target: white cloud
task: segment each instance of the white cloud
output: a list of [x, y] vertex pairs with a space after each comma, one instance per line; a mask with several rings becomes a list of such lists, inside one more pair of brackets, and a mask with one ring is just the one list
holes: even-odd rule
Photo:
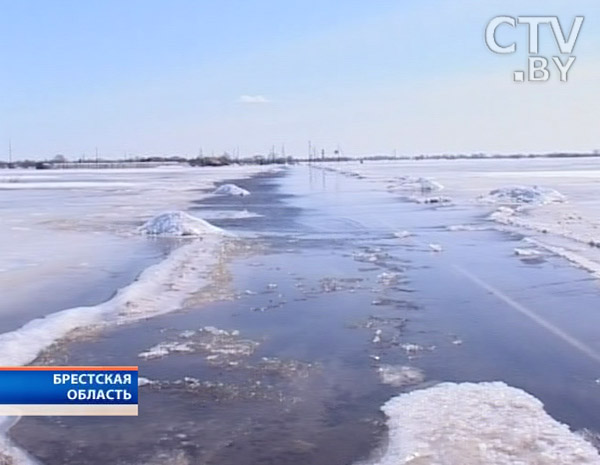
[[246, 104], [263, 104], [270, 103], [270, 100], [265, 97], [262, 95], [243, 95], [239, 97], [239, 102]]

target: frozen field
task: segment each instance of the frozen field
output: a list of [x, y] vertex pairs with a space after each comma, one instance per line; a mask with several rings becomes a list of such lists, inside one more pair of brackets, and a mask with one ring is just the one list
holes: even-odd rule
[[[239, 168], [96, 171], [0, 172], [0, 240], [10, 245], [0, 259], [3, 296], [0, 313], [0, 364], [140, 365], [140, 418], [43, 418], [5, 419], [3, 446], [7, 463], [73, 464], [201, 464], [236, 465], [240, 463], [416, 465], [600, 464], [600, 457], [593, 445], [600, 427], [599, 282], [600, 170], [595, 159], [341, 163], [280, 169]], [[216, 192], [218, 185], [233, 184]]]

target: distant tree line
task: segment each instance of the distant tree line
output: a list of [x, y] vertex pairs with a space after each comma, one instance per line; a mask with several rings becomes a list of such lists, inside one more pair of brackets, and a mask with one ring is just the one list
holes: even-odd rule
[[189, 165], [195, 167], [213, 167], [226, 166], [234, 164], [254, 164], [258, 165], [279, 164], [334, 162], [354, 161], [403, 160], [420, 160], [491, 159], [551, 158], [569, 158], [600, 157], [600, 152], [596, 151], [592, 153], [561, 153], [539, 154], [505, 154], [501, 155], [487, 154], [451, 154], [398, 156], [384, 155], [375, 155], [359, 157], [337, 156], [330, 156], [299, 158], [288, 156], [279, 156], [273, 153], [267, 156], [257, 155], [251, 157], [233, 158], [228, 153], [218, 156], [199, 156], [191, 159], [179, 156], [152, 156], [121, 159], [107, 159], [103, 158], [89, 159], [81, 158], [70, 162], [64, 155], [58, 155], [48, 160], [25, 160], [10, 162], [0, 161], [0, 168], [52, 169], [57, 168], [98, 168], [154, 166], [164, 164], [174, 164]]

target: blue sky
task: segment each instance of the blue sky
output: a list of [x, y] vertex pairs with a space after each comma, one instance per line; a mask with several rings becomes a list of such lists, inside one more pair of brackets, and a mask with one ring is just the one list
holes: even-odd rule
[[[437, 0], [374, 1], [288, 0], [218, 1], [186, 0], [0, 0], [0, 58], [0, 158], [5, 160], [9, 138], [16, 158], [43, 158], [60, 153], [72, 158], [93, 154], [96, 146], [104, 156], [161, 154], [184, 155], [239, 150], [244, 155], [260, 153], [285, 143], [288, 153], [304, 155], [308, 139], [329, 151], [339, 146], [350, 155], [373, 153], [503, 152], [524, 151], [591, 150], [600, 147], [595, 135], [599, 104], [598, 75], [600, 7], [593, 1], [517, 0], [461, 1]], [[576, 14], [587, 17], [575, 53], [577, 59], [569, 83], [513, 84], [512, 71], [523, 66], [527, 58], [523, 51], [507, 58], [492, 54], [485, 46], [482, 34], [489, 19], [502, 14], [559, 15], [568, 25]], [[525, 39], [525, 29], [503, 29], [499, 35], [502, 40]], [[555, 54], [552, 37], [542, 35], [542, 53]]]

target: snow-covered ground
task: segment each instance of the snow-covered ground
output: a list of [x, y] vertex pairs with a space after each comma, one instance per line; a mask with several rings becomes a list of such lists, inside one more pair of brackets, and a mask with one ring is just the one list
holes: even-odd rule
[[[484, 159], [389, 161], [370, 161], [326, 164], [325, 168], [363, 179], [410, 200], [438, 205], [474, 206], [498, 225], [521, 232], [535, 240], [537, 246], [563, 257], [576, 265], [589, 271], [600, 278], [600, 158], [588, 158]], [[445, 225], [456, 230], [459, 225]], [[443, 192], [443, 198], [438, 196], [438, 192]]]

